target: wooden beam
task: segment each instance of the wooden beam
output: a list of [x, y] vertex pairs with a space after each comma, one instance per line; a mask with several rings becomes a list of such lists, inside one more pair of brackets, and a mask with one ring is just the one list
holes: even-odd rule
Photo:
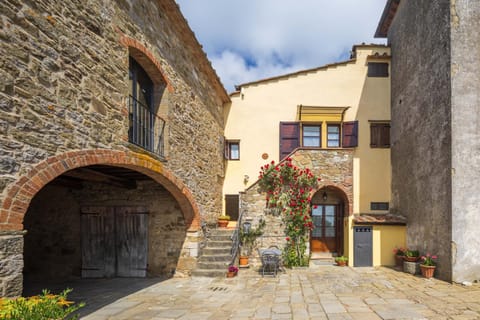
[[136, 189], [136, 181], [134, 180], [126, 179], [110, 175], [97, 171], [90, 169], [82, 168], [78, 168], [80, 169], [75, 169], [62, 174], [66, 176], [79, 179], [93, 182], [97, 182], [106, 184], [122, 188], [131, 189]]
[[52, 185], [70, 188], [73, 189], [82, 189], [83, 185], [81, 180], [63, 176], [58, 177], [49, 183]]

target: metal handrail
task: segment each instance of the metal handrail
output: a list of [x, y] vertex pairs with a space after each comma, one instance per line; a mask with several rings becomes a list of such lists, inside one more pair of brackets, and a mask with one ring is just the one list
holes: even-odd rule
[[243, 212], [243, 210], [240, 210], [239, 218], [238, 218], [236, 227], [231, 237], [232, 241], [231, 258], [231, 260], [229, 264], [230, 266], [235, 264], [235, 261], [239, 253], [240, 245], [240, 228], [242, 224]]
[[165, 120], [158, 116], [147, 106], [130, 95], [128, 103], [129, 111], [129, 142], [130, 142], [158, 155], [164, 156], [164, 138]]

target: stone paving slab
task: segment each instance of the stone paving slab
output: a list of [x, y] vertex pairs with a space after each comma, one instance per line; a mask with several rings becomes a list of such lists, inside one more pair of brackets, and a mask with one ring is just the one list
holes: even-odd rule
[[241, 270], [237, 277], [228, 279], [213, 278], [169, 279], [161, 282], [118, 300], [81, 319], [88, 320], [131, 319], [154, 320], [177, 319], [185, 320], [208, 319], [356, 319], [364, 320], [391, 319], [480, 319], [480, 284], [475, 284], [469, 287], [449, 283], [434, 279], [426, 279], [387, 268], [359, 268], [312, 265], [309, 269], [287, 270], [276, 277], [263, 277], [252, 270]]

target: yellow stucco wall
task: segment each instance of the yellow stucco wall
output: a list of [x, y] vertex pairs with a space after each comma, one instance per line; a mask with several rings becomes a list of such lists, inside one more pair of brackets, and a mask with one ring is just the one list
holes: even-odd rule
[[[247, 188], [257, 180], [260, 167], [269, 161], [279, 162], [279, 122], [284, 121], [296, 121], [298, 106], [348, 107], [343, 116], [344, 121], [359, 120], [359, 146], [355, 148], [354, 161], [354, 188], [353, 213], [371, 213], [370, 202], [390, 202], [390, 149], [374, 149], [370, 147], [370, 120], [390, 120], [390, 78], [377, 78], [367, 77], [367, 63], [372, 60], [371, 55], [378, 52], [381, 56], [384, 52], [388, 54], [390, 49], [384, 46], [366, 46], [356, 46], [356, 60], [310, 71], [306, 71], [280, 78], [243, 85], [238, 93], [233, 94], [231, 105], [227, 107], [225, 135], [228, 140], [240, 140], [240, 161], [227, 161], [227, 165], [224, 186], [224, 194], [236, 194]], [[262, 154], [268, 154], [267, 160], [262, 158]], [[249, 177], [245, 184], [245, 176]]]
[[[372, 240], [373, 244], [372, 251], [373, 261], [373, 266], [395, 266], [395, 261], [393, 250], [396, 247], [406, 247], [406, 226], [398, 225], [373, 225], [373, 231]], [[354, 252], [353, 229], [354, 226], [353, 219], [350, 218], [348, 222], [349, 230], [348, 235], [349, 233], [348, 246], [348, 253], [346, 254], [349, 258], [349, 265], [354, 267]]]

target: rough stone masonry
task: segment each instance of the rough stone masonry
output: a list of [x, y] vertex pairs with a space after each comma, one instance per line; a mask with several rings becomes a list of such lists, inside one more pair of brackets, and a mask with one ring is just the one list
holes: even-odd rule
[[[173, 0], [147, 1], [110, 0], [98, 1], [5, 0], [0, 3], [0, 205], [0, 296], [20, 295], [22, 286], [23, 246], [23, 217], [33, 197], [45, 184], [64, 172], [85, 164], [108, 164], [127, 165], [134, 170], [141, 168], [148, 175], [158, 175], [157, 181], [168, 181], [170, 191], [182, 207], [184, 201], [202, 219], [211, 220], [221, 212], [221, 190], [224, 173], [223, 148], [223, 105], [229, 98], [201, 48]], [[158, 113], [166, 120], [165, 155], [161, 158], [133, 147], [128, 141], [129, 122], [127, 105], [130, 88], [128, 77], [129, 56], [136, 58], [154, 81]], [[198, 218], [195, 225], [185, 226], [195, 232], [198, 228]]]

